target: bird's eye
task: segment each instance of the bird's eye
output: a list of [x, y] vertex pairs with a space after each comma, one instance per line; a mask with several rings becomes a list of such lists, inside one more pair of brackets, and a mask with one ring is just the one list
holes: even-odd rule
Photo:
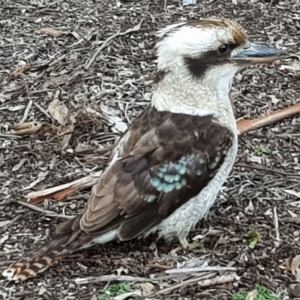
[[223, 55], [227, 53], [229, 49], [229, 45], [225, 44], [224, 44], [220, 46], [219, 45], [218, 52], [219, 54]]

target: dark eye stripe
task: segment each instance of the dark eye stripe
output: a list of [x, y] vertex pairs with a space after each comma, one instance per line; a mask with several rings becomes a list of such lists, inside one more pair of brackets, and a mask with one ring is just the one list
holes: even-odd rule
[[197, 78], [201, 78], [204, 74], [207, 69], [213, 66], [220, 65], [221, 65], [228, 62], [229, 60], [230, 54], [233, 49], [237, 47], [237, 45], [232, 43], [233, 44], [227, 44], [228, 48], [230, 49], [223, 54], [219, 52], [219, 48], [215, 50], [208, 51], [204, 53], [200, 56], [198, 58], [184, 57], [184, 60], [187, 67], [192, 75]]

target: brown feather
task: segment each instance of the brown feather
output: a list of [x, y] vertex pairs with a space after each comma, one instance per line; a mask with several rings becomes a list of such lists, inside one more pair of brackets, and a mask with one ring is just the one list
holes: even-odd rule
[[[102, 232], [103, 226], [111, 228], [109, 221], [114, 223], [115, 228], [119, 228], [119, 238], [123, 240], [130, 239], [130, 231], [132, 234], [131, 238], [136, 237], [137, 233], [141, 234], [168, 216], [192, 197], [198, 194], [211, 178], [211, 174], [219, 167], [232, 142], [232, 134], [230, 130], [215, 122], [212, 116], [196, 117], [166, 112], [159, 112], [153, 108], [149, 108], [137, 119], [126, 134], [127, 140], [126, 147], [122, 147], [120, 154], [123, 158], [117, 161], [113, 165], [108, 167], [103, 177], [92, 191], [100, 197], [91, 196], [86, 211], [83, 216], [80, 224], [83, 231], [95, 234]], [[201, 176], [191, 174], [185, 177], [189, 182], [179, 190], [175, 190], [168, 193], [164, 193], [157, 190], [150, 184], [150, 180], [159, 172], [159, 168], [166, 162], [175, 163], [184, 156], [196, 154], [198, 158], [196, 163], [197, 171]], [[156, 201], [150, 202], [146, 200], [149, 195], [156, 197]], [[176, 173], [175, 169], [170, 164], [168, 174]], [[107, 206], [109, 202], [112, 206]], [[92, 221], [93, 226], [89, 225]]]
[[[199, 193], [218, 169], [232, 143], [233, 135], [230, 129], [222, 126], [214, 120], [212, 116], [199, 117], [165, 112], [160, 112], [153, 108], [148, 108], [140, 116], [123, 135], [114, 150], [111, 159], [118, 153], [119, 159], [108, 165], [99, 181], [93, 188], [88, 204], [81, 215], [60, 225], [57, 231], [58, 235], [39, 249], [32, 252], [26, 257], [14, 264], [8, 269], [17, 279], [24, 280], [40, 271], [57, 262], [66, 255], [88, 244], [96, 237], [113, 229], [118, 231], [119, 240], [129, 240], [140, 236], [169, 216], [184, 203]], [[174, 177], [178, 181], [177, 187], [168, 181]], [[159, 186], [154, 186], [153, 179], [158, 180]], [[179, 173], [178, 169], [183, 168]], [[163, 190], [167, 188], [171, 190]]]
[[38, 249], [33, 251], [23, 258], [9, 266], [5, 272], [10, 273], [15, 280], [23, 281], [29, 279], [27, 278], [34, 277], [38, 273], [43, 271], [49, 267], [53, 265], [58, 263], [62, 258], [71, 253], [77, 250], [84, 245], [89, 242], [92, 238], [81, 231], [76, 231], [71, 233], [58, 235], [53, 239], [48, 242]]

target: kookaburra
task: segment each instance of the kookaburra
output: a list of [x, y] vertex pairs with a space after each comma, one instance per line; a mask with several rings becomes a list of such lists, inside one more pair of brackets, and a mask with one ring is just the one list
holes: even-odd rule
[[234, 21], [226, 19], [207, 18], [168, 26], [158, 32], [158, 41], [156, 45], [157, 67], [156, 85], [150, 106], [146, 108], [116, 143], [112, 154], [103, 173], [98, 182], [93, 188], [85, 209], [80, 215], [61, 224], [54, 238], [9, 267], [3, 274], [9, 279], [22, 281], [44, 270], [72, 252], [97, 244], [104, 244], [114, 240], [125, 241], [144, 237], [152, 233], [167, 240], [177, 238], [183, 248], [188, 248], [187, 235], [200, 219], [204, 217], [214, 203], [217, 195], [230, 172], [236, 157], [238, 142], [238, 132], [229, 93], [235, 73], [244, 67], [252, 64], [273, 62], [281, 57], [282, 52], [267, 45], [251, 43], [242, 27]]

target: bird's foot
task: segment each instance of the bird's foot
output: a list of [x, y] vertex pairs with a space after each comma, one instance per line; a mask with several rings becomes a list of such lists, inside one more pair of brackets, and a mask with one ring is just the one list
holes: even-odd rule
[[179, 240], [180, 244], [181, 245], [170, 251], [170, 255], [172, 256], [176, 256], [178, 252], [182, 250], [191, 251], [198, 248], [202, 248], [203, 246], [203, 241], [200, 241], [198, 240], [191, 243], [188, 242], [186, 238], [180, 238]]

